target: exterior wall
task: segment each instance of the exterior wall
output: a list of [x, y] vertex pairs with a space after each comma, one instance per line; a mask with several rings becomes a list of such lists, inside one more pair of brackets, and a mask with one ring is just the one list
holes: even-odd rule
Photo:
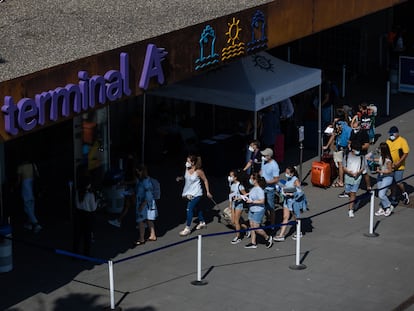
[[[50, 68], [22, 77], [0, 83], [0, 98], [7, 96], [13, 96], [15, 104], [23, 97], [33, 98], [37, 94], [73, 83], [78, 84], [78, 71], [85, 70], [91, 75], [102, 75], [111, 70], [119, 70], [119, 53], [124, 52], [129, 53], [130, 80], [131, 96], [142, 95], [142, 90], [137, 86], [142, 70], [147, 45], [151, 43], [159, 47], [165, 48], [168, 53], [166, 61], [162, 63], [164, 73], [166, 77], [166, 83], [170, 83], [188, 78], [203, 71], [195, 69], [195, 60], [200, 57], [200, 51], [199, 42], [201, 34], [208, 24], [214, 29], [216, 37], [215, 52], [221, 56], [224, 49], [231, 43], [248, 42], [253, 38], [250, 24], [257, 9], [264, 13], [266, 27], [267, 45], [259, 49], [272, 48], [329, 28], [393, 6], [406, 1], [404, 0], [278, 0], [268, 4], [219, 18], [206, 23], [200, 24], [127, 46], [58, 66]], [[24, 132], [13, 137], [5, 131], [4, 122], [4, 114], [0, 113], [0, 139], [7, 140], [24, 135]], [[229, 60], [220, 60], [215, 66], [220, 65]], [[241, 57], [237, 53], [232, 53], [234, 58]], [[157, 83], [152, 83], [151, 87], [156, 87]], [[62, 119], [73, 117], [73, 112], [70, 116]], [[204, 70], [211, 69], [211, 65]]]

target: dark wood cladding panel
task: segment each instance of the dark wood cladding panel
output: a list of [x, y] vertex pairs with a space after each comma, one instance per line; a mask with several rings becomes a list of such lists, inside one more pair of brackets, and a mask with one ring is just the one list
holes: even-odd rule
[[406, 2], [406, 0], [350, 0], [346, 1], [336, 0], [314, 0], [314, 24], [313, 29], [315, 33], [356, 19], [379, 11], [401, 3]]

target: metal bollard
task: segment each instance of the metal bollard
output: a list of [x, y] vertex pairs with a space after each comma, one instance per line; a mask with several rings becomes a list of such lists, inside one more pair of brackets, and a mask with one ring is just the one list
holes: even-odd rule
[[294, 265], [290, 265], [289, 268], [295, 270], [301, 270], [306, 269], [306, 265], [300, 263], [300, 249], [301, 231], [301, 219], [297, 219], [296, 230], [296, 260]]

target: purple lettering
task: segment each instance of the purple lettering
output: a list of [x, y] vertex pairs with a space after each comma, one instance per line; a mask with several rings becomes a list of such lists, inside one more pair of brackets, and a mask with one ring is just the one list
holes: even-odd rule
[[46, 123], [46, 103], [51, 100], [51, 96], [50, 92], [43, 92], [43, 93], [35, 95], [35, 100], [38, 110], [38, 115], [39, 113], [38, 120], [38, 124], [43, 125]]
[[163, 61], [168, 53], [162, 48], [158, 48], [153, 44], [148, 44], [143, 69], [139, 83], [139, 87], [147, 91], [149, 84], [149, 82], [152, 77], [158, 77], [158, 83], [163, 85], [164, 81], [164, 76], [161, 64], [161, 61]]
[[17, 135], [18, 133], [18, 129], [16, 128], [15, 119], [15, 115], [18, 109], [16, 105], [15, 105], [12, 97], [10, 96], [5, 96], [5, 100], [4, 104], [1, 109], [4, 114], [5, 114], [4, 118], [5, 126], [5, 130], [12, 135]]
[[114, 101], [121, 98], [123, 93], [122, 92], [123, 89], [122, 84], [122, 76], [120, 72], [113, 70], [111, 70], [106, 73], [104, 77], [107, 82], [108, 80], [108, 83], [106, 83], [106, 94], [107, 98], [111, 101]]
[[123, 80], [123, 91], [126, 96], [130, 96], [131, 94], [131, 90], [129, 86], [129, 58], [128, 54], [123, 52], [124, 53], [120, 53], [120, 70]]
[[[12, 96], [6, 96], [1, 110], [4, 114], [4, 122], [6, 132], [12, 135], [18, 135], [20, 129], [24, 131], [30, 131], [38, 125], [46, 125], [48, 116], [51, 121], [56, 121], [60, 118], [59, 110], [62, 116], [67, 117], [71, 115], [71, 109], [76, 113], [80, 113], [94, 107], [96, 103], [104, 104], [108, 101], [115, 101], [120, 99], [124, 96], [130, 96], [132, 92], [130, 88], [129, 77], [129, 57], [127, 53], [120, 53], [120, 66], [119, 71], [113, 70], [107, 72], [102, 76], [97, 75], [90, 77], [87, 71], [78, 71], [79, 84], [68, 84], [64, 87], [57, 87], [56, 89], [45, 92], [39, 94], [35, 94], [34, 99], [26, 98], [22, 98], [16, 105]], [[150, 44], [147, 48], [147, 52], [145, 60], [144, 70], [141, 76], [140, 86], [146, 89], [148, 86], [150, 78], [156, 76], [159, 83], [164, 83], [164, 76], [161, 66], [161, 62], [167, 54], [164, 50]]]
[[82, 97], [82, 108], [84, 111], [88, 110], [89, 106], [89, 79], [88, 72], [84, 71], [79, 71], [78, 74], [78, 78], [80, 79], [79, 84]]
[[98, 88], [98, 103], [103, 104], [106, 102], [105, 84], [105, 80], [103, 76], [94, 75], [89, 81], [89, 107], [93, 108], [94, 107], [96, 102], [95, 93]]
[[37, 122], [36, 118], [38, 110], [36, 104], [34, 100], [29, 98], [22, 98], [17, 104], [17, 106], [19, 110], [18, 119], [18, 123], [21, 128], [25, 131], [29, 131], [33, 129], [37, 124]]

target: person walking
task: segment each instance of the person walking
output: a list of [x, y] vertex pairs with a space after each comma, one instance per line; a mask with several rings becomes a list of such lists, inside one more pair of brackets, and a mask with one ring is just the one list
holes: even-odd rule
[[[405, 205], [408, 205], [410, 201], [408, 193], [406, 192], [404, 183], [401, 181], [403, 178], [406, 162], [410, 149], [406, 139], [399, 135], [399, 130], [396, 126], [392, 126], [388, 132], [389, 133], [389, 137], [386, 142], [389, 147], [392, 158], [393, 164], [394, 176], [394, 180], [396, 184], [401, 192], [402, 198]], [[396, 187], [391, 187], [391, 197], [392, 205], [397, 205], [399, 200], [397, 200], [396, 193]]]
[[89, 178], [83, 177], [78, 183], [76, 192], [75, 197], [75, 207], [76, 205], [74, 216], [74, 243], [73, 248], [75, 253], [82, 253], [83, 255], [90, 256], [91, 244], [93, 237], [93, 230], [94, 214], [96, 210], [97, 206], [94, 194], [91, 189], [91, 182]]
[[[191, 222], [192, 224], [194, 210], [197, 206], [203, 195], [203, 191], [201, 181], [203, 181], [206, 192], [207, 197], [210, 199], [214, 198], [210, 192], [209, 183], [207, 178], [202, 168], [202, 162], [201, 157], [191, 154], [187, 157], [185, 165], [186, 169], [184, 175], [176, 178], [176, 182], [184, 180], [185, 182], [184, 187], [182, 192], [182, 196], [187, 202], [187, 213], [186, 224], [185, 228], [181, 231], [179, 233], [180, 236], [188, 236], [191, 232]], [[199, 222], [196, 227], [196, 231], [207, 227], [204, 219], [203, 212], [202, 208], [198, 208], [198, 218]]]
[[[228, 181], [230, 185], [229, 204], [231, 209], [232, 223], [236, 231], [236, 236], [232, 239], [231, 244], [237, 244], [241, 242], [241, 236], [240, 232], [241, 228], [246, 229], [248, 228], [246, 224], [241, 224], [240, 221], [244, 206], [244, 200], [246, 200], [246, 190], [242, 183], [238, 180], [243, 172], [244, 171], [237, 170], [233, 170], [229, 172]], [[249, 237], [250, 235], [250, 231], [247, 231], [246, 236]]]
[[158, 216], [158, 212], [156, 204], [154, 197], [154, 190], [148, 172], [146, 165], [140, 165], [136, 170], [137, 177], [137, 181], [135, 189], [136, 197], [136, 220], [138, 225], [139, 233], [139, 237], [135, 245], [138, 246], [145, 244], [146, 241], [145, 236], [145, 223], [149, 229], [149, 236], [147, 241], [156, 241], [157, 239], [154, 222]]
[[39, 173], [36, 164], [28, 160], [25, 160], [18, 166], [17, 171], [17, 182], [21, 189], [21, 196], [23, 200], [24, 210], [28, 218], [28, 222], [24, 226], [26, 229], [31, 230], [35, 233], [38, 233], [42, 229], [35, 214], [35, 206], [34, 183], [34, 179], [39, 177]]
[[354, 208], [355, 204], [356, 194], [359, 188], [363, 175], [366, 171], [366, 163], [365, 156], [361, 155], [361, 144], [358, 140], [354, 140], [351, 144], [351, 151], [347, 153], [344, 157], [343, 166], [344, 164], [344, 171], [345, 193], [349, 193], [349, 206], [348, 215], [350, 218], [354, 218]]
[[[297, 217], [300, 217], [301, 212], [307, 210], [307, 201], [304, 193], [301, 187], [301, 183], [299, 179], [297, 170], [294, 167], [290, 166], [285, 169], [285, 175], [286, 179], [281, 191], [284, 198], [283, 205], [283, 218], [280, 233], [273, 238], [274, 241], [285, 241], [285, 239], [287, 228], [287, 224], [292, 215], [294, 221], [296, 221]], [[291, 238], [296, 239], [296, 234]]]
[[245, 244], [245, 248], [257, 248], [257, 234], [261, 235], [266, 241], [266, 248], [270, 248], [272, 246], [273, 242], [272, 236], [267, 234], [263, 229], [258, 229], [254, 230], [255, 228], [259, 228], [262, 222], [265, 211], [265, 194], [263, 188], [266, 187], [266, 180], [257, 173], [255, 173], [250, 176], [249, 182], [253, 187], [248, 194], [248, 198], [246, 202], [250, 205], [249, 208], [249, 212], [248, 217], [251, 230], [251, 242], [246, 245]]
[[266, 150], [261, 151], [262, 157], [262, 164], [260, 174], [266, 181], [266, 185], [264, 189], [265, 193], [265, 198], [266, 198], [265, 202], [266, 214], [271, 225], [275, 225], [275, 187], [279, 180], [279, 174], [280, 172], [278, 163], [273, 159], [273, 150], [269, 148], [264, 149]]
[[[367, 130], [361, 129], [361, 123], [359, 119], [358, 120], [358, 115], [355, 115], [352, 120], [351, 123], [352, 130], [349, 139], [349, 145], [348, 147], [350, 151], [352, 149], [351, 144], [356, 141], [360, 147], [359, 151], [359, 155], [363, 156], [364, 160], [364, 165], [367, 166], [367, 162], [366, 155], [368, 154], [368, 150], [370, 146], [369, 136]], [[371, 184], [370, 177], [366, 170], [363, 171], [363, 176], [365, 183], [367, 191], [371, 191]], [[344, 191], [337, 196], [340, 198], [349, 198], [350, 194]], [[345, 153], [344, 157], [347, 155]]]
[[253, 140], [249, 145], [248, 149], [250, 153], [250, 156], [248, 161], [243, 169], [247, 174], [257, 173], [260, 172], [262, 160], [261, 159], [260, 146], [260, 142], [257, 140]]
[[386, 142], [382, 142], [379, 147], [380, 151], [380, 157], [378, 160], [379, 166], [376, 170], [378, 174], [377, 178], [378, 196], [380, 200], [380, 208], [375, 213], [376, 216], [380, 216], [382, 215], [387, 216], [391, 215], [394, 208], [386, 194], [393, 181], [393, 163], [391, 153], [388, 145]]

